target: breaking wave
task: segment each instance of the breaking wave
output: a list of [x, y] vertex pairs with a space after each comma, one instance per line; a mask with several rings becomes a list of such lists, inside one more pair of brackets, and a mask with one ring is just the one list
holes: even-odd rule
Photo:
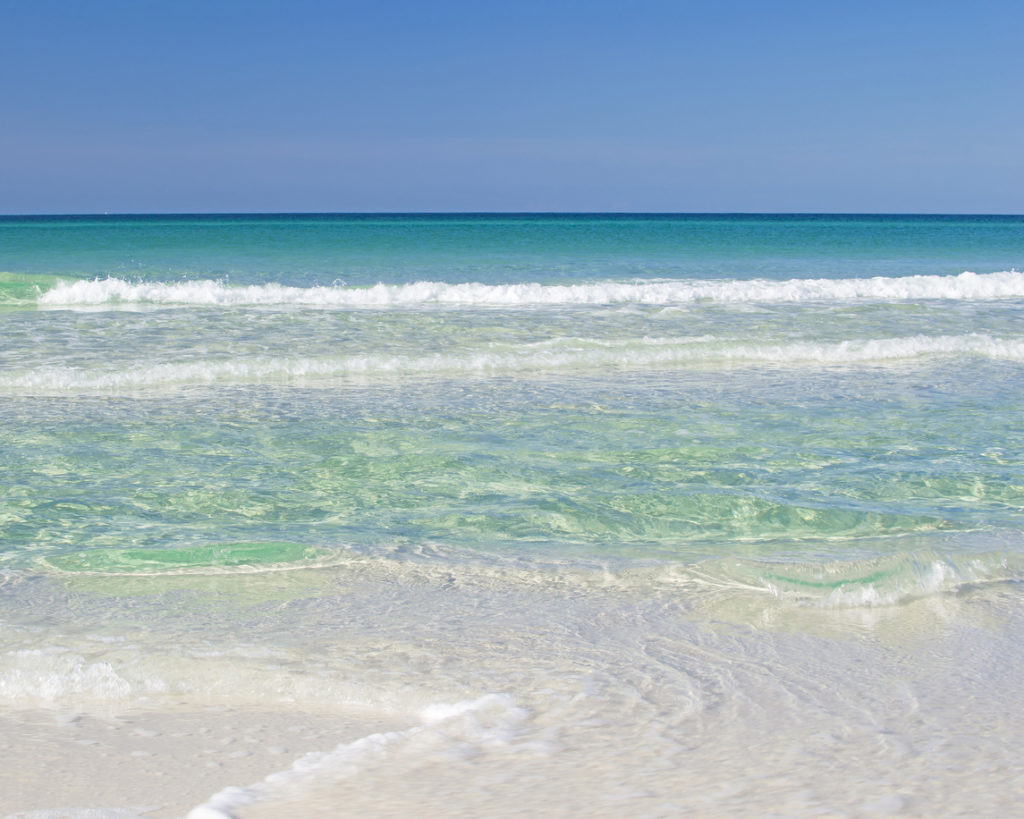
[[956, 336], [916, 336], [882, 339], [865, 339], [826, 343], [752, 344], [710, 337], [646, 338], [615, 340], [560, 338], [517, 347], [497, 346], [459, 353], [285, 357], [258, 356], [183, 362], [144, 363], [116, 368], [86, 368], [58, 365], [0, 375], [0, 392], [120, 391], [198, 385], [316, 384], [338, 379], [361, 381], [408, 376], [448, 377], [576, 370], [635, 370], [649, 368], [696, 368], [757, 366], [848, 366], [907, 362], [929, 357], [974, 357], [1010, 361], [1024, 361], [1024, 338], [1005, 339], [974, 333]]
[[699, 302], [740, 303], [788, 303], [808, 301], [882, 301], [916, 299], [981, 300], [1024, 297], [1024, 272], [1010, 271], [982, 274], [970, 272], [949, 276], [930, 275], [839, 279], [741, 280], [647, 280], [566, 285], [453, 283], [425, 281], [398, 285], [378, 284], [371, 287], [326, 286], [302, 288], [277, 284], [234, 286], [218, 281], [206, 280], [169, 283], [157, 282], [132, 282], [117, 278], [58, 282], [38, 297], [38, 305], [50, 307], [135, 305], [294, 306], [321, 308], [388, 308], [427, 305], [462, 306], [501, 306], [637, 304], [666, 305]]

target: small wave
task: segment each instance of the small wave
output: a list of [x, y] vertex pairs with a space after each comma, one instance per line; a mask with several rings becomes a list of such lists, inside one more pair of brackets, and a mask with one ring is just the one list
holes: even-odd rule
[[370, 381], [403, 376], [455, 377], [462, 375], [490, 375], [561, 371], [669, 369], [756, 366], [838, 366], [908, 362], [923, 358], [968, 356], [1007, 361], [1024, 361], [1024, 339], [969, 334], [954, 336], [916, 336], [896, 338], [778, 344], [754, 344], [704, 337], [607, 340], [587, 339], [556, 339], [516, 348], [494, 346], [461, 354], [405, 355], [363, 355], [311, 357], [256, 357], [216, 360], [138, 364], [117, 369], [52, 366], [0, 374], [0, 392], [31, 393], [112, 392], [214, 385], [301, 384], [315, 385], [333, 381]]
[[695, 566], [675, 567], [662, 575], [661, 582], [702, 585], [727, 590], [765, 593], [784, 603], [825, 608], [855, 608], [898, 605], [914, 599], [959, 591], [970, 585], [1024, 580], [1024, 559], [1002, 553], [990, 553], [958, 557], [940, 555], [933, 552], [916, 552], [863, 561], [839, 561], [814, 564], [788, 564], [739, 559], [709, 561]]
[[169, 283], [157, 282], [132, 282], [117, 278], [59, 282], [38, 297], [38, 305], [50, 307], [110, 306], [140, 304], [228, 306], [296, 306], [320, 308], [410, 308], [423, 305], [472, 306], [603, 305], [629, 303], [652, 305], [668, 305], [698, 302], [741, 303], [786, 303], [810, 301], [880, 301], [918, 299], [980, 300], [1024, 297], [1024, 272], [1010, 271], [985, 274], [966, 272], [953, 276], [930, 275], [839, 279], [743, 280], [700, 281], [696, 280], [615, 282], [609, 281], [574, 285], [451, 283], [428, 281], [396, 285], [380, 284], [370, 287], [325, 286], [304, 288], [276, 284], [232, 286], [219, 281], [205, 280]]
[[329, 774], [334, 777], [357, 775], [365, 765], [389, 758], [398, 749], [419, 741], [419, 748], [428, 748], [436, 754], [439, 748], [459, 749], [463, 755], [471, 749], [475, 752], [493, 752], [513, 745], [529, 713], [507, 694], [487, 694], [476, 699], [454, 703], [436, 703], [423, 709], [420, 714], [421, 723], [403, 730], [372, 734], [338, 746], [331, 750], [310, 752], [296, 760], [290, 768], [270, 775], [261, 782], [245, 787], [229, 787], [213, 795], [208, 801], [189, 812], [186, 819], [230, 819], [239, 808], [270, 798], [299, 783], [312, 781]]
[[132, 692], [132, 684], [119, 674], [108, 661], [90, 661], [81, 655], [65, 650], [52, 648], [10, 651], [0, 655], [0, 703], [51, 705], [72, 701], [80, 703], [110, 703], [125, 700]]

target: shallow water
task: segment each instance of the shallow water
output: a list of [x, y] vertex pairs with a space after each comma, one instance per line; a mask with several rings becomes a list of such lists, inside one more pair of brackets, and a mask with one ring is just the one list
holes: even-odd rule
[[103, 816], [336, 815], [339, 807], [366, 815], [430, 815], [927, 814], [1003, 815], [1020, 801], [1021, 593], [1024, 570], [1024, 273], [1024, 221], [1015, 217], [310, 217], [2, 218], [0, 226], [0, 459], [0, 608], [1, 812], [98, 809]]

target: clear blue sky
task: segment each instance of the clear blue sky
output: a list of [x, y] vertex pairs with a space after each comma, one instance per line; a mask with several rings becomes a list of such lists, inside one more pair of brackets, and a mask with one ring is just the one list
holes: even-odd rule
[[981, 0], [952, 2], [785, 2], [647, 2], [483, 2], [380, 0], [374, 2], [131, 0], [0, 0], [0, 213], [223, 211], [473, 211], [478, 210], [1024, 212], [1024, 3]]

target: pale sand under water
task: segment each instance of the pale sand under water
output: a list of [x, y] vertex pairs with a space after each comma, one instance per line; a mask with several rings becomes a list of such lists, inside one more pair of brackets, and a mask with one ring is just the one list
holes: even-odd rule
[[[194, 817], [375, 816], [736, 816], [1009, 815], [1024, 797], [1017, 676], [1024, 663], [1019, 583], [997, 583], [875, 608], [825, 610], [719, 597], [701, 611], [685, 611], [667, 600], [637, 601], [616, 592], [480, 598], [457, 588], [447, 591], [444, 618], [475, 617], [448, 625], [464, 639], [446, 640], [438, 623], [433, 639], [421, 627], [416, 642], [432, 659], [423, 680], [470, 679], [495, 693], [448, 705], [364, 708], [341, 703], [335, 708], [229, 706], [205, 708], [167, 702], [70, 712], [55, 708], [6, 712], [0, 726], [0, 769], [5, 772], [0, 808], [21, 817]], [[410, 656], [400, 644], [379, 633], [380, 675], [408, 676]], [[407, 589], [391, 603], [425, 602], [423, 590]], [[358, 610], [369, 595], [349, 589], [348, 604]], [[260, 680], [236, 678], [250, 696]]]
[[35, 816], [41, 809], [54, 816], [79, 816], [84, 808], [101, 809], [104, 817], [116, 809], [134, 817], [181, 817], [228, 784], [250, 784], [284, 768], [310, 748], [330, 748], [389, 726], [386, 720], [324, 712], [248, 710], [217, 707], [198, 710], [183, 708], [157, 711], [136, 710], [106, 714], [67, 714], [41, 710], [0, 715], [0, 767], [5, 773], [0, 805], [14, 816]]

